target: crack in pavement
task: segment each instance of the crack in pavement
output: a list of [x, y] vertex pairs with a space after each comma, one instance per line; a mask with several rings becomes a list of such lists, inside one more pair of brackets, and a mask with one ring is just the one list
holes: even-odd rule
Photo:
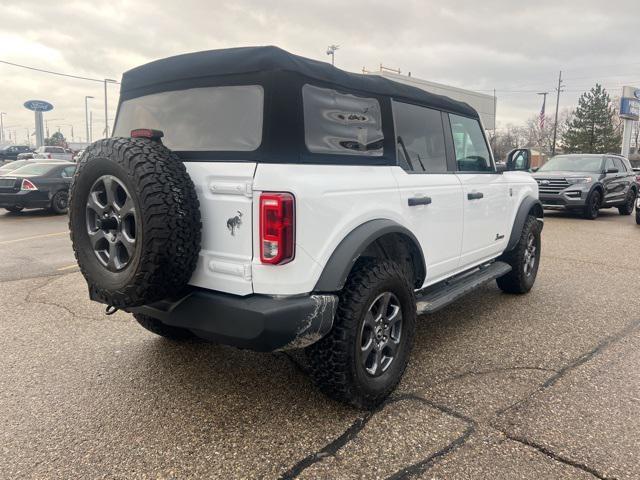
[[560, 368], [556, 373], [543, 382], [539, 387], [526, 396], [506, 407], [497, 411], [495, 417], [498, 417], [513, 409], [523, 405], [529, 401], [537, 394], [544, 391], [553, 385], [568, 373], [584, 364], [600, 353], [611, 345], [623, 339], [632, 333], [640, 327], [640, 319], [633, 322], [617, 333], [608, 336], [600, 342], [591, 350], [582, 354], [569, 363]]
[[476, 421], [448, 407], [439, 404], [413, 393], [407, 393], [390, 398], [375, 409], [357, 418], [345, 432], [316, 452], [309, 455], [295, 464], [279, 477], [280, 480], [287, 480], [294, 479], [309, 467], [327, 457], [334, 455], [356, 437], [373, 417], [385, 407], [392, 404], [404, 401], [415, 401], [423, 403], [443, 413], [467, 423], [467, 427], [463, 433], [443, 448], [420, 461], [410, 465], [390, 475], [386, 480], [396, 480], [410, 478], [425, 472], [430, 468], [441, 458], [461, 447], [475, 431]]
[[[432, 467], [438, 460], [463, 446], [475, 431], [478, 422], [451, 408], [431, 401], [417, 394], [409, 393], [390, 398], [384, 402], [375, 410], [357, 418], [345, 432], [321, 449], [298, 462], [278, 478], [283, 479], [294, 479], [311, 466], [326, 457], [334, 455], [356, 437], [371, 419], [386, 406], [397, 402], [410, 400], [422, 402], [444, 413], [467, 423], [467, 427], [462, 434], [442, 449], [417, 462], [390, 475], [386, 480], [396, 480], [410, 478], [422, 474]], [[533, 448], [553, 460], [581, 470], [603, 480], [612, 480], [593, 468], [585, 464], [557, 454], [548, 448], [524, 437], [518, 437], [509, 433], [495, 424], [495, 419], [509, 411], [528, 402], [537, 394], [548, 389], [567, 374], [585, 363], [614, 343], [621, 340], [640, 328], [640, 319], [625, 327], [622, 331], [607, 337], [596, 345], [593, 349], [579, 356], [568, 364], [557, 370], [540, 367], [509, 367], [465, 372], [445, 379], [439, 383], [448, 382], [468, 376], [517, 370], [549, 371], [554, 373], [537, 388], [516, 402], [496, 412], [494, 419], [487, 422], [488, 426], [501, 433], [511, 440]], [[298, 369], [304, 372], [304, 368], [290, 354], [284, 354]]]
[[593, 358], [601, 353], [611, 345], [620, 341], [640, 328], [640, 320], [636, 320], [620, 331], [615, 334], [608, 336], [600, 342], [591, 350], [577, 357], [571, 362], [560, 369], [553, 375], [547, 379], [536, 389], [529, 394], [516, 402], [504, 408], [497, 411], [493, 419], [489, 422], [489, 426], [500, 432], [510, 439], [535, 449], [550, 458], [561, 463], [575, 467], [588, 473], [600, 479], [609, 480], [616, 477], [608, 477], [586, 464], [558, 454], [549, 448], [525, 437], [517, 436], [498, 426], [495, 422], [498, 417], [502, 416], [513, 409], [521, 407], [533, 399], [533, 397], [551, 387], [570, 372], [583, 365]]
[[603, 480], [615, 480], [617, 477], [610, 477], [606, 476], [595, 469], [583, 463], [579, 462], [558, 454], [554, 452], [549, 448], [525, 438], [516, 436], [503, 431], [501, 431], [507, 438], [511, 440], [532, 448], [536, 450], [555, 461], [574, 467], [592, 475], [597, 478]]

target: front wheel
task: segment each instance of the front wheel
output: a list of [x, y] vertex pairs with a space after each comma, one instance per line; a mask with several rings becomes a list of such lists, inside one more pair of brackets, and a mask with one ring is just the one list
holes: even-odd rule
[[631, 215], [633, 212], [636, 199], [636, 193], [634, 189], [630, 189], [625, 200], [624, 204], [618, 207], [620, 215]]
[[523, 294], [531, 290], [536, 278], [539, 265], [541, 249], [541, 228], [540, 223], [536, 217], [529, 215], [526, 220], [519, 240], [514, 249], [503, 255], [502, 260], [511, 265], [512, 269], [509, 273], [497, 279], [497, 284], [501, 290], [507, 293]]
[[593, 220], [597, 218], [599, 214], [599, 210], [602, 202], [602, 196], [599, 190], [594, 190], [588, 198], [583, 210], [583, 217], [587, 219]]
[[408, 362], [415, 330], [416, 310], [413, 288], [403, 269], [393, 261], [365, 260], [359, 262], [351, 273], [340, 295], [338, 307], [332, 330], [324, 338], [307, 348], [306, 352], [309, 360], [311, 378], [318, 387], [329, 396], [360, 408], [373, 408], [381, 403], [393, 390], [401, 379]]

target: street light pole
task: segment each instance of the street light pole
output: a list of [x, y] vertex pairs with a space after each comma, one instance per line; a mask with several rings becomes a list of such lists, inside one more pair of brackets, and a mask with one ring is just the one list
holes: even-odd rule
[[110, 79], [106, 79], [105, 77], [104, 82], [104, 102], [105, 124], [105, 138], [109, 137], [108, 114], [108, 109], [107, 88], [107, 83], [116, 83], [116, 80]]
[[7, 115], [6, 114], [6, 112], [0, 112], [0, 142], [4, 142], [4, 133], [3, 116]]
[[86, 140], [88, 144], [90, 141], [89, 121], [88, 110], [88, 99], [92, 99], [95, 97], [91, 96], [85, 96], [85, 116], [86, 136]]
[[332, 67], [334, 64], [335, 51], [339, 49], [339, 45], [335, 45], [333, 44], [329, 46], [328, 46], [326, 51], [327, 55], [331, 55], [332, 59]]

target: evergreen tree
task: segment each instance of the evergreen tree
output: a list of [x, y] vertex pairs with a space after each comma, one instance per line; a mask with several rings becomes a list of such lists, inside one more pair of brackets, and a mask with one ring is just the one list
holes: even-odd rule
[[618, 151], [621, 144], [621, 134], [614, 122], [615, 118], [615, 111], [608, 93], [601, 85], [597, 84], [589, 92], [585, 92], [580, 97], [578, 106], [569, 122], [567, 130], [562, 137], [562, 142], [567, 153], [605, 153]]

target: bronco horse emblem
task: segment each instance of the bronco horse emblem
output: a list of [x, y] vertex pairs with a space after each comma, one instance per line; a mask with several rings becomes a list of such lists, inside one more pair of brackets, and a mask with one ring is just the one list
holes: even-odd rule
[[237, 212], [238, 215], [228, 219], [226, 224], [228, 229], [231, 233], [232, 236], [235, 236], [235, 232], [237, 228], [238, 230], [242, 224], [242, 212], [238, 211]]

